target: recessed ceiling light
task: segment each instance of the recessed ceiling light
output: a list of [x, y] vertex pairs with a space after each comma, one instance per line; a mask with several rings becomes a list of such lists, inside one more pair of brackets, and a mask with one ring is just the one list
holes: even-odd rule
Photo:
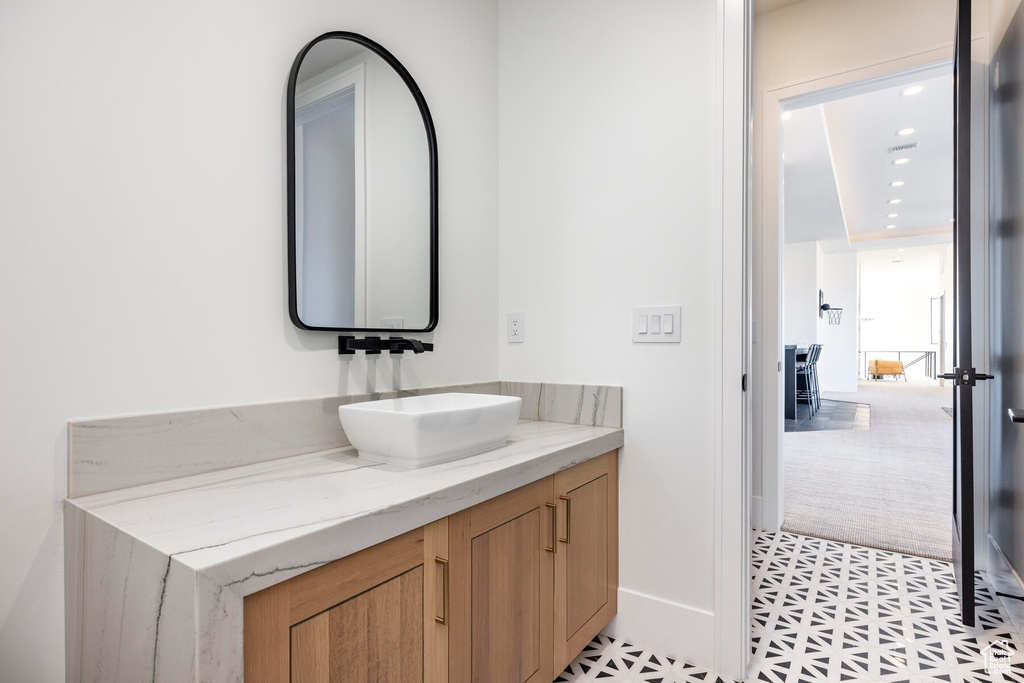
[[887, 225], [884, 227], [888, 230], [895, 229], [897, 226], [893, 224], [889, 224], [891, 225]]
[[904, 248], [900, 248], [896, 251], [900, 252], [904, 252], [905, 250]]
[[902, 199], [896, 198], [888, 201], [888, 203], [893, 205], [901, 203]]
[[919, 85], [915, 85], [906, 88], [902, 90], [902, 95], [907, 96], [911, 96], [922, 93], [925, 87]]
[[912, 134], [917, 130], [912, 127], [907, 127], [909, 128], [904, 128], [897, 131], [897, 135], [902, 136], [907, 136]]
[[890, 213], [885, 217], [890, 218], [894, 218], [898, 217], [899, 214], [897, 213]]
[[892, 187], [900, 187], [904, 185], [905, 181], [901, 180], [897, 180], [890, 183], [891, 188]]
[[903, 158], [895, 159], [892, 164], [898, 165], [902, 165], [908, 163], [909, 163], [910, 159], [905, 157]]
[[792, 117], [792, 112], [786, 112], [782, 113], [782, 119], [784, 120], [788, 120]]

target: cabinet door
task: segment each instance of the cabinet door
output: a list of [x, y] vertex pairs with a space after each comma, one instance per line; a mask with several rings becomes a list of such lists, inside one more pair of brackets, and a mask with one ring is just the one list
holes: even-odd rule
[[311, 618], [292, 626], [290, 630], [291, 652], [291, 679], [294, 683], [395, 681], [423, 681], [423, 564], [412, 569]]
[[618, 509], [617, 452], [611, 452], [554, 475], [554, 491], [558, 508], [558, 542], [555, 558], [554, 611], [554, 670], [562, 671], [609, 622], [617, 611], [618, 565]]
[[246, 597], [244, 609], [244, 645], [245, 681], [250, 682], [339, 683], [439, 683], [447, 680], [447, 609], [446, 600], [447, 520], [442, 520]]
[[552, 625], [553, 561], [553, 535], [552, 478], [547, 478], [456, 514], [449, 518], [452, 613], [451, 617], [449, 673], [451, 683], [549, 683], [554, 679]]

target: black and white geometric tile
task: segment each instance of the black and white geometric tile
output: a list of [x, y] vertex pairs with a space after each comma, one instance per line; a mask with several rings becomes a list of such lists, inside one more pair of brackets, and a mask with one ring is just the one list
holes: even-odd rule
[[617, 641], [600, 634], [555, 681], [557, 682], [588, 683], [597, 681], [607, 683], [732, 683], [726, 679], [683, 662], [651, 653], [622, 641]]
[[[991, 587], [976, 576], [977, 626], [969, 629], [960, 624], [955, 580], [949, 563], [782, 532], [758, 535], [752, 549], [752, 666], [747, 680], [774, 683], [836, 682], [853, 681], [983, 683], [1024, 683], [1024, 643], [1013, 629]], [[600, 635], [557, 680], [575, 683], [586, 681], [663, 683], [724, 682], [718, 675]]]

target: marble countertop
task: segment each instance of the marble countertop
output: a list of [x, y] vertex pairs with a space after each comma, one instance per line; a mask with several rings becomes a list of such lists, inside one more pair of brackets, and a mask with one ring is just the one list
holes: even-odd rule
[[[621, 446], [623, 430], [543, 422], [519, 421], [506, 446], [474, 456], [421, 469], [407, 469], [360, 460], [352, 447], [292, 457], [79, 498], [69, 502], [196, 570], [204, 570], [326, 531], [340, 531], [361, 522], [392, 520], [403, 511], [412, 511], [411, 529]], [[399, 534], [367, 530], [373, 537], [365, 547]]]
[[[81, 591], [83, 632], [69, 638], [69, 657], [79, 657], [83, 680], [112, 671], [158, 680], [242, 680], [242, 597], [622, 446], [622, 429], [520, 420], [504, 447], [464, 459], [413, 470], [359, 460], [351, 447], [296, 456], [68, 500], [66, 508], [66, 542], [72, 549], [68, 570], [68, 591]], [[135, 650], [122, 647], [129, 632], [139, 643]]]

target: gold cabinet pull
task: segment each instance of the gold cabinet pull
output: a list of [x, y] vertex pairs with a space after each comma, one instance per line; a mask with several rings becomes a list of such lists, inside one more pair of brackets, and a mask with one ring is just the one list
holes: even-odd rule
[[552, 545], [543, 547], [545, 550], [553, 554], [557, 552], [557, 505], [550, 503], [545, 503], [545, 506], [551, 510], [551, 533]]
[[558, 541], [568, 545], [571, 541], [571, 498], [564, 495], [560, 495], [559, 498], [566, 502], [566, 534], [565, 538], [559, 538]]
[[447, 625], [449, 610], [449, 567], [448, 560], [440, 557], [435, 557], [435, 564], [442, 565], [443, 575], [443, 597], [442, 616], [435, 616], [435, 621], [442, 625]]

